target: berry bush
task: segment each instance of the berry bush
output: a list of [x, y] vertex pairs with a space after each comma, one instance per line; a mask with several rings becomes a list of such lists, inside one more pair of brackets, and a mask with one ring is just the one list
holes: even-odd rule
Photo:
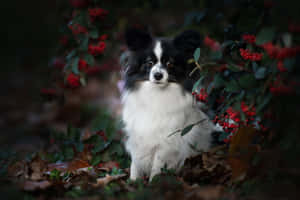
[[[200, 78], [194, 86], [193, 93], [196, 99], [206, 105], [206, 109], [215, 111], [210, 113], [211, 117], [219, 127], [222, 132], [219, 138], [220, 141], [229, 142], [233, 135], [238, 131], [240, 127], [250, 127], [262, 132], [269, 131], [274, 123], [275, 111], [271, 109], [272, 102], [279, 96], [291, 97], [300, 91], [298, 90], [299, 80], [295, 73], [296, 69], [296, 61], [300, 52], [299, 39], [299, 34], [296, 23], [288, 18], [282, 18], [275, 16], [279, 8], [282, 4], [276, 1], [232, 1], [228, 5], [233, 5], [239, 8], [229, 15], [224, 15], [218, 20], [224, 24], [223, 40], [214, 40], [212, 34], [205, 36], [203, 47], [196, 50], [194, 54], [194, 60], [196, 63]], [[250, 23], [249, 21], [254, 15], [259, 16], [255, 21]], [[199, 23], [200, 28], [207, 25], [204, 18], [203, 23]], [[245, 15], [237, 20], [232, 15], [240, 16], [241, 14]], [[205, 15], [214, 12], [212, 8], [211, 10], [206, 10]], [[220, 38], [220, 35], [215, 34], [214, 37]]]

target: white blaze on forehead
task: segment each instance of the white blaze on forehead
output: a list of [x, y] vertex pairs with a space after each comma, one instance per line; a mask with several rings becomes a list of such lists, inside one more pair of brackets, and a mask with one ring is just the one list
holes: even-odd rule
[[161, 83], [167, 83], [168, 81], [168, 74], [166, 70], [167, 69], [163, 69], [161, 63], [161, 59], [163, 51], [161, 44], [161, 41], [156, 41], [154, 48], [154, 53], [158, 61], [157, 62], [151, 69], [149, 77], [149, 80], [152, 82], [159, 82], [155, 79], [154, 74], [158, 72], [162, 74], [163, 76], [161, 80], [158, 81]]
[[159, 63], [160, 61], [162, 56], [162, 52], [161, 41], [157, 41], [154, 48], [154, 53], [158, 60]]

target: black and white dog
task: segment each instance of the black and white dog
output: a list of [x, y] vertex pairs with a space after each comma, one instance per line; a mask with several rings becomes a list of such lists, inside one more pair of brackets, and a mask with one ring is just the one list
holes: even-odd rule
[[[190, 146], [195, 146], [199, 150], [207, 151], [210, 146], [212, 138], [211, 133], [216, 130], [215, 126], [204, 113], [200, 111], [195, 107], [191, 90], [192, 86], [194, 82], [189, 75], [194, 66], [189, 64], [188, 59], [192, 58], [194, 50], [201, 45], [201, 37], [196, 31], [186, 31], [174, 38], [154, 38], [149, 33], [134, 29], [126, 31], [125, 38], [129, 49], [126, 63], [124, 67], [125, 75], [124, 74], [125, 87], [122, 96], [123, 109], [122, 118], [124, 122], [127, 138], [125, 146], [131, 157], [132, 162], [130, 172], [130, 178], [134, 180], [145, 175], [150, 176], [150, 180], [165, 167], [179, 169], [187, 158], [200, 152]], [[191, 131], [182, 137], [180, 133], [170, 136], [170, 134], [198, 121], [203, 121], [198, 125], [193, 127]]]

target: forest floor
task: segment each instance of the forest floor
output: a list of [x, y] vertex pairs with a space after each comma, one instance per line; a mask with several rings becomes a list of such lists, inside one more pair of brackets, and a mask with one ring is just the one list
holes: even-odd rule
[[[202, 199], [206, 200], [221, 199], [274, 199], [262, 185], [261, 177], [272, 183], [273, 174], [262, 175], [265, 171], [260, 169], [272, 167], [266, 164], [262, 167], [261, 161], [264, 157], [258, 157], [256, 152], [261, 152], [261, 145], [250, 145], [249, 136], [253, 130], [241, 130], [233, 140], [231, 145], [216, 146], [209, 151], [187, 160], [179, 174], [175, 174], [172, 170], [162, 169], [162, 174], [154, 178], [150, 183], [146, 177], [135, 181], [129, 181], [129, 168], [130, 160], [122, 145], [122, 134], [117, 116], [120, 112], [119, 94], [116, 84], [117, 77], [112, 76], [106, 81], [95, 79], [90, 80], [88, 86], [78, 90], [66, 92], [64, 96], [64, 103], [37, 95], [38, 91], [37, 82], [34, 77], [21, 75], [25, 78], [9, 84], [8, 93], [5, 97], [1, 98], [1, 109], [4, 113], [0, 120], [3, 132], [1, 137], [2, 147], [0, 151], [0, 180], [2, 199], [71, 199], [75, 198], [82, 199]], [[285, 187], [291, 192], [287, 192], [284, 199], [293, 199], [298, 193], [295, 185], [286, 183]], [[241, 154], [237, 149], [247, 149], [247, 153]], [[291, 169], [291, 173], [298, 174], [298, 170]], [[269, 152], [264, 152], [264, 156], [269, 156]], [[284, 187], [278, 186], [282, 191]]]

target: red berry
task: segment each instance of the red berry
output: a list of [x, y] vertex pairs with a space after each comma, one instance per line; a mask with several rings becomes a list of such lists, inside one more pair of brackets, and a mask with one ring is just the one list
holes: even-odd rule
[[72, 73], [70, 73], [67, 78], [67, 82], [70, 87], [72, 88], [76, 88], [80, 86], [80, 77]]
[[86, 61], [82, 59], [80, 59], [78, 63], [78, 68], [81, 72], [82, 71], [86, 72], [88, 68], [88, 65]]

